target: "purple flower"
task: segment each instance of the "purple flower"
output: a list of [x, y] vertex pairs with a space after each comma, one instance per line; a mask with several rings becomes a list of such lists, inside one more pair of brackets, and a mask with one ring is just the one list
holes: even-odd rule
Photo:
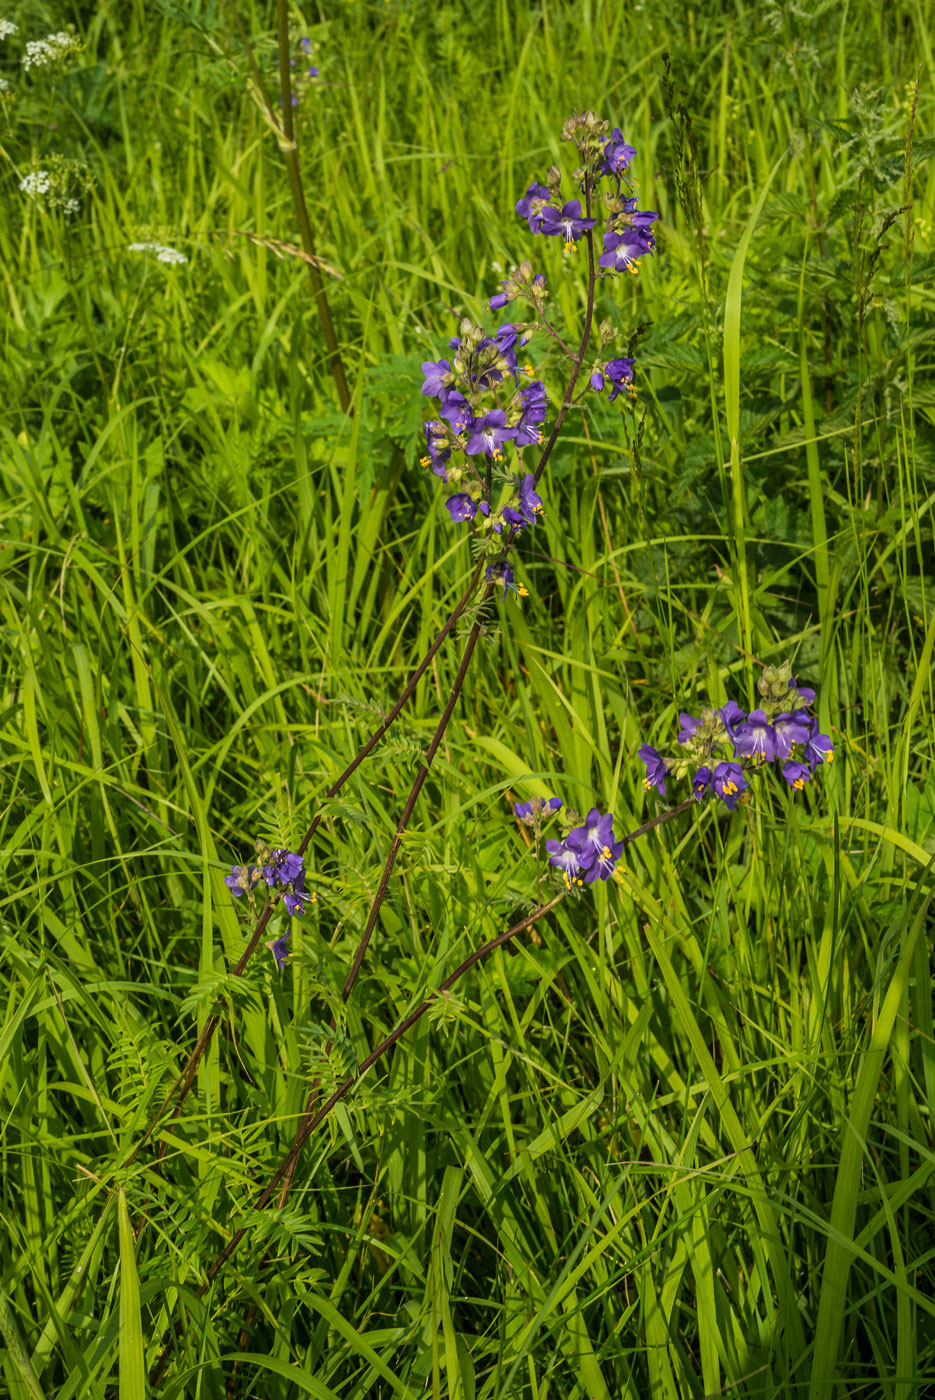
[[833, 747], [829, 737], [819, 731], [819, 721], [813, 717], [810, 721], [809, 735], [805, 744], [804, 757], [812, 771], [825, 762], [831, 763], [833, 759]]
[[562, 235], [567, 246], [571, 246], [586, 232], [595, 226], [596, 219], [581, 216], [580, 200], [572, 200], [563, 205], [559, 212], [550, 206], [542, 210], [541, 232], [546, 235]]
[[644, 787], [647, 791], [653, 786], [660, 795], [665, 795], [665, 784], [668, 768], [666, 760], [662, 758], [654, 747], [648, 745], [644, 745], [639, 749], [638, 754], [645, 764], [647, 771], [644, 780]]
[[735, 701], [731, 700], [719, 709], [718, 713], [731, 739], [735, 739], [738, 725], [746, 720], [747, 714]]
[[538, 516], [543, 513], [543, 502], [535, 490], [535, 477], [530, 473], [526, 473], [518, 490], [518, 503], [520, 512], [527, 523], [533, 524]]
[[520, 397], [524, 405], [519, 421], [516, 426], [516, 446], [520, 448], [541, 443], [542, 435], [538, 425], [545, 421], [547, 409], [547, 402], [543, 383], [537, 380], [520, 390]]
[[783, 765], [783, 776], [786, 782], [795, 790], [802, 790], [807, 782], [811, 779], [812, 771], [807, 763], [790, 760]]
[[504, 410], [495, 410], [488, 413], [482, 418], [474, 419], [471, 424], [469, 437], [465, 450], [468, 455], [486, 454], [498, 461], [502, 455], [502, 443], [515, 438], [517, 429], [506, 426], [506, 416]]
[[523, 514], [510, 505], [507, 505], [501, 508], [500, 513], [501, 520], [509, 527], [514, 530], [520, 531], [525, 528], [527, 522]]
[[511, 363], [511, 368], [515, 370], [515, 348], [521, 348], [527, 344], [530, 338], [528, 334], [521, 337], [520, 332], [512, 322], [502, 324], [493, 335], [492, 341], [497, 344], [500, 351]]
[[464, 395], [453, 389], [443, 390], [441, 401], [440, 412], [441, 417], [451, 423], [453, 432], [459, 434], [465, 431], [471, 422], [472, 412], [470, 405]]
[[806, 687], [796, 686], [794, 678], [791, 678], [788, 685], [789, 691], [797, 691], [797, 697], [795, 702], [796, 706], [807, 706], [814, 702], [816, 693], [813, 689]]
[[776, 742], [774, 733], [766, 715], [761, 709], [754, 709], [749, 715], [747, 721], [738, 725], [734, 741], [735, 753], [741, 756], [752, 758], [755, 764], [773, 760], [776, 755]]
[[512, 568], [508, 561], [499, 561], [487, 567], [485, 576], [488, 581], [496, 583], [502, 582], [504, 586], [500, 601], [504, 601], [508, 588], [524, 597], [528, 596], [528, 591], [523, 584], [515, 584]]
[[580, 873], [583, 868], [580, 857], [579, 852], [565, 841], [547, 840], [546, 849], [549, 854], [549, 864], [561, 870], [566, 887], [570, 889], [573, 882], [581, 885]]
[[636, 209], [636, 198], [625, 200], [626, 213], [619, 217], [620, 224], [625, 227], [633, 227], [644, 235], [653, 246], [654, 244], [654, 237], [650, 231], [652, 224], [660, 217], [656, 211], [641, 211]]
[[277, 886], [282, 887], [299, 880], [303, 874], [304, 858], [285, 849], [272, 849], [269, 853], [269, 862], [262, 867], [262, 875], [269, 887]]
[[451, 366], [448, 360], [443, 359], [437, 362], [428, 361], [422, 363], [421, 368], [425, 377], [421, 392], [424, 396], [441, 397], [446, 387], [447, 389], [446, 379], [451, 373]]
[[452, 448], [445, 446], [444, 425], [437, 421], [429, 421], [424, 426], [428, 454], [420, 459], [421, 465], [425, 467], [431, 466], [433, 472], [444, 480], [446, 477], [445, 464], [450, 460]]
[[307, 69], [307, 76], [311, 78], [315, 78], [319, 75], [319, 71], [318, 67], [313, 65]]
[[233, 866], [231, 875], [224, 877], [224, 882], [231, 890], [233, 897], [238, 898], [245, 893], [251, 892], [260, 881], [261, 875], [259, 867], [255, 865]]
[[531, 233], [538, 234], [542, 227], [542, 210], [547, 206], [551, 196], [547, 186], [539, 185], [534, 182], [529, 188], [524, 196], [517, 203], [515, 207], [517, 214], [527, 219]]
[[305, 911], [305, 906], [303, 901], [306, 897], [306, 892], [303, 888], [302, 890], [288, 891], [284, 892], [282, 896], [282, 902], [290, 916], [301, 916]]
[[510, 299], [505, 293], [497, 293], [489, 299], [488, 306], [491, 311], [501, 310], [509, 303]]
[[277, 969], [282, 970], [288, 959], [288, 947], [289, 935], [287, 934], [276, 940], [272, 941], [266, 945], [273, 954], [277, 965]]
[[301, 48], [307, 51], [311, 50], [312, 46], [312, 40], [308, 37], [304, 37], [299, 40]]
[[603, 847], [593, 862], [588, 868], [584, 878], [589, 883], [598, 879], [606, 880], [615, 874], [617, 861], [623, 849], [624, 844], [622, 840], [615, 843], [611, 842]]
[[602, 815], [598, 808], [591, 808], [584, 823], [569, 832], [566, 841], [580, 852], [583, 866], [589, 867], [604, 847], [613, 841], [612, 814]]
[[458, 523], [465, 521], [472, 521], [477, 513], [478, 503], [469, 495], [465, 493], [457, 493], [449, 498], [445, 503], [453, 522]]
[[626, 171], [630, 163], [636, 154], [636, 150], [624, 141], [622, 134], [618, 128], [614, 128], [609, 139], [604, 147], [601, 169], [603, 173], [613, 175], [619, 179]]
[[624, 386], [632, 383], [635, 360], [623, 357], [609, 361], [605, 368], [607, 376], [611, 381], [613, 386], [610, 396], [610, 403], [614, 402]]
[[590, 387], [599, 392], [603, 390], [605, 382], [604, 377], [599, 369], [595, 369], [590, 376]]
[[716, 795], [723, 800], [728, 809], [732, 811], [736, 808], [741, 795], [749, 786], [740, 765], [734, 762], [721, 762], [716, 766], [712, 775], [711, 785]]
[[291, 883], [296, 881], [303, 875], [304, 857], [300, 855], [285, 850], [280, 853], [279, 868], [279, 874], [280, 884], [287, 882]]
[[711, 769], [706, 766], [702, 766], [696, 772], [692, 780], [692, 795], [695, 800], [700, 800], [708, 790], [711, 782], [712, 774]]
[[781, 713], [774, 722], [773, 729], [775, 741], [775, 759], [784, 761], [790, 758], [795, 744], [803, 744], [808, 740], [810, 731], [806, 716], [799, 714]]
[[653, 240], [642, 237], [635, 229], [625, 229], [622, 233], [608, 232], [604, 234], [604, 251], [599, 258], [599, 265], [604, 268], [619, 271], [626, 268], [636, 272], [638, 259], [651, 251]]
[[684, 712], [679, 714], [679, 723], [681, 727], [678, 737], [679, 744], [686, 745], [692, 737], [702, 721]]

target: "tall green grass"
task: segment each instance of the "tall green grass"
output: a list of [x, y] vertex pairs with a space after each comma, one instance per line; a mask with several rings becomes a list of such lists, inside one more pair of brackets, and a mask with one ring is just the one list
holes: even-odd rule
[[[22, 91], [2, 139], [0, 491], [2, 961], [0, 1362], [11, 1396], [138, 1396], [169, 1337], [178, 1339], [160, 1396], [373, 1397], [886, 1397], [925, 1396], [935, 1380], [935, 1047], [931, 991], [935, 590], [933, 567], [933, 51], [923, 3], [662, 6], [353, 3], [295, 13], [296, 32], [313, 36], [322, 77], [297, 114], [307, 195], [355, 407], [339, 413], [303, 265], [278, 149], [246, 87], [247, 67], [223, 5], [105, 3], [59, 11], [19, 6], [20, 39], [74, 22], [88, 43], [82, 65], [52, 90], [3, 68]], [[583, 273], [512, 213], [516, 198], [562, 151], [559, 124], [576, 105], [606, 114], [637, 147], [641, 198], [661, 213], [658, 255], [612, 291], [625, 333], [650, 319], [639, 348], [643, 431], [596, 400], [568, 428], [543, 483], [548, 512], [519, 552], [529, 600], [497, 609], [415, 814], [362, 975], [326, 1059], [330, 1019], [402, 805], [458, 664], [453, 638], [389, 737], [330, 807], [312, 856], [318, 913], [293, 931], [294, 961], [281, 977], [264, 954], [238, 983], [228, 976], [247, 936], [221, 878], [259, 834], [295, 843], [326, 788], [384, 713], [464, 588], [473, 560], [420, 468], [419, 370], [523, 255], [548, 275], [555, 316], [581, 317]], [[537, 938], [490, 958], [367, 1079], [306, 1148], [285, 1207], [253, 1213], [251, 1203], [289, 1146], [312, 1078], [334, 1084], [475, 945], [508, 925], [534, 898], [533, 863], [508, 803], [540, 791], [613, 810], [620, 831], [651, 815], [636, 747], [672, 743], [678, 711], [751, 695], [758, 665], [786, 657], [818, 692], [836, 763], [796, 800], [763, 783], [751, 808], [729, 820], [701, 808], [631, 847], [624, 886], [562, 905]], [[29, 145], [84, 156], [98, 183], [81, 217], [66, 226], [28, 205], [16, 187]], [[225, 1019], [181, 1117], [124, 1167], [218, 997]], [[170, 269], [124, 251], [151, 232], [190, 255]], [[273, 11], [242, 9], [261, 62], [274, 69]], [[204, 1270], [245, 1220], [251, 1235], [202, 1299]]]

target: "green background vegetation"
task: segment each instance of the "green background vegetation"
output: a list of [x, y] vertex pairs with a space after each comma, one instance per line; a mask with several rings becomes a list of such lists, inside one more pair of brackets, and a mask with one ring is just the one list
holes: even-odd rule
[[[935, 1381], [935, 1079], [928, 897], [935, 840], [933, 259], [933, 58], [929, 6], [918, 3], [502, 4], [347, 3], [293, 13], [294, 33], [312, 36], [322, 76], [298, 109], [302, 170], [356, 412], [339, 413], [303, 264], [287, 185], [223, 4], [102, 3], [58, 10], [19, 4], [0, 62], [18, 97], [3, 106], [0, 359], [0, 797], [2, 1368], [13, 1396], [137, 1396], [174, 1327], [179, 1338], [161, 1396], [400, 1397], [914, 1397]], [[595, 399], [571, 421], [543, 484], [547, 518], [524, 538], [518, 570], [531, 596], [496, 608], [404, 845], [377, 933], [328, 1062], [328, 1023], [406, 794], [458, 664], [453, 637], [387, 741], [330, 807], [310, 860], [319, 905], [293, 932], [294, 960], [280, 977], [263, 950], [236, 987], [228, 974], [248, 935], [221, 877], [259, 835], [295, 845], [325, 789], [386, 710], [467, 582], [472, 554], [420, 466], [420, 371], [523, 255], [548, 275], [554, 315], [573, 329], [583, 312], [584, 262], [527, 233], [513, 202], [548, 163], [573, 164], [557, 133], [572, 108], [594, 107], [633, 141], [642, 204], [661, 211], [657, 254], [638, 275], [602, 283], [598, 310], [629, 334], [649, 320], [638, 354], [642, 424]], [[311, 1079], [340, 1077], [471, 949], [531, 907], [535, 865], [509, 804], [538, 792], [613, 811], [620, 832], [658, 810], [643, 790], [639, 743], [672, 747], [678, 711], [752, 696], [758, 665], [787, 657], [818, 698], [836, 761], [799, 797], [766, 780], [742, 814], [694, 810], [631, 848], [624, 886], [592, 890], [483, 965], [364, 1082], [304, 1151], [285, 1208], [251, 1215], [251, 1202], [287, 1149]], [[184, 1111], [126, 1168], [125, 1162], [218, 995], [226, 1018]], [[86, 160], [97, 184], [68, 222], [19, 194], [19, 178], [50, 151]], [[21, 42], [73, 21], [87, 50], [61, 81], [18, 71]], [[242, 10], [264, 71], [275, 71], [272, 9]], [[211, 1260], [244, 1221], [250, 1236], [201, 1301], [195, 1293]], [[184, 249], [191, 262], [170, 269], [125, 249], [150, 236]], [[540, 345], [532, 355], [557, 399], [562, 365]]]

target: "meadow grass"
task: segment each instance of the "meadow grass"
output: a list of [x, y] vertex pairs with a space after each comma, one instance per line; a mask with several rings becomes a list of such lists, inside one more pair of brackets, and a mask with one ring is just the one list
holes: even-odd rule
[[[295, 32], [312, 36], [320, 77], [297, 108], [301, 169], [354, 412], [340, 413], [280, 155], [225, 5], [109, 1], [53, 11], [27, 0], [11, 14], [24, 40], [74, 22], [87, 49], [61, 81], [18, 73], [16, 43], [0, 52], [18, 99], [2, 107], [0, 694], [2, 1237], [0, 1361], [12, 1397], [82, 1396], [585, 1398], [925, 1396], [935, 1385], [935, 1042], [931, 992], [935, 591], [933, 47], [923, 0], [694, 5], [349, 3], [294, 12]], [[294, 848], [328, 786], [383, 716], [465, 587], [474, 559], [422, 471], [420, 370], [524, 255], [548, 276], [555, 316], [581, 320], [585, 271], [512, 213], [529, 180], [567, 159], [558, 130], [575, 106], [606, 115], [636, 147], [641, 204], [661, 212], [656, 256], [609, 290], [627, 336], [641, 323], [638, 415], [593, 400], [569, 423], [542, 484], [547, 517], [520, 542], [517, 564], [531, 596], [491, 609], [472, 671], [409, 828], [368, 958], [346, 1010], [339, 996], [404, 799], [458, 667], [460, 627], [387, 738], [328, 808], [309, 860], [319, 904], [292, 932], [293, 960], [281, 976], [266, 953], [230, 977], [249, 932], [221, 879], [262, 834]], [[764, 784], [734, 817], [701, 806], [629, 847], [622, 886], [594, 888], [478, 967], [360, 1084], [304, 1149], [285, 1206], [256, 1212], [251, 1204], [288, 1149], [312, 1079], [333, 1086], [476, 946], [533, 908], [536, 867], [509, 803], [542, 792], [612, 812], [621, 833], [659, 810], [635, 753], [643, 741], [671, 748], [678, 711], [753, 697], [759, 665], [788, 657], [818, 698], [836, 760], [803, 795]], [[29, 158], [56, 151], [86, 160], [97, 183], [68, 222], [19, 194]], [[180, 1115], [126, 1164], [219, 998], [224, 1020]], [[273, 8], [240, 10], [264, 72], [276, 76]], [[171, 268], [125, 250], [150, 237], [182, 249], [191, 261]], [[205, 1269], [242, 1224], [250, 1236], [201, 1298]], [[175, 1346], [163, 1380], [147, 1382], [169, 1339]]]

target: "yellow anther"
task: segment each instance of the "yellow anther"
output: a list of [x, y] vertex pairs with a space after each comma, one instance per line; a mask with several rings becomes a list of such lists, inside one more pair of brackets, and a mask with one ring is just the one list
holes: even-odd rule
[[524, 597], [528, 597], [528, 591], [522, 583], [517, 586], [517, 590], [520, 595]]
[[798, 790], [804, 789], [804, 779], [798, 778], [794, 781], [793, 786]]
[[571, 887], [571, 883], [568, 874], [565, 872], [563, 872], [563, 879], [568, 889], [572, 888]]
[[829, 749], [826, 754], [825, 759], [826, 762], [831, 763], [833, 760], [833, 749]]

